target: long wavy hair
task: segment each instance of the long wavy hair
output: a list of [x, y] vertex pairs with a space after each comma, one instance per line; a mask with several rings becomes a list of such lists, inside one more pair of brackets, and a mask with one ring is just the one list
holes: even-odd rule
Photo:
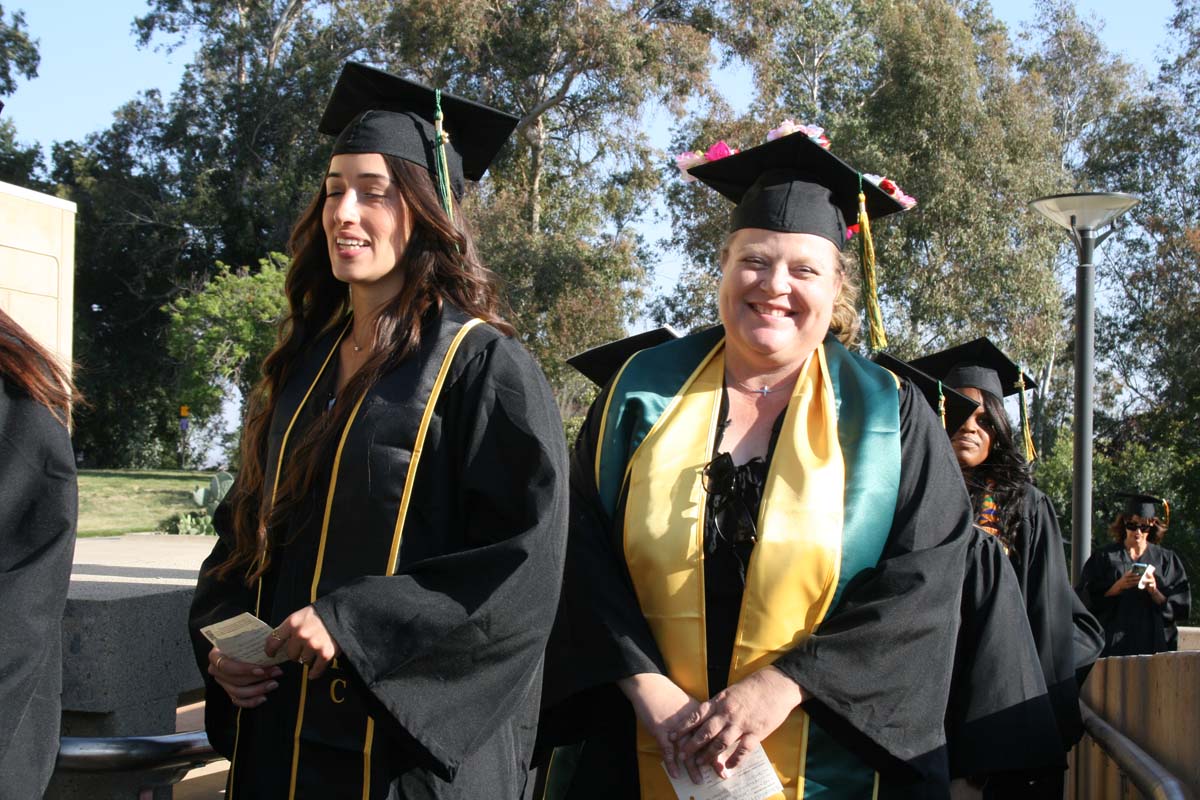
[[346, 400], [320, 416], [289, 449], [288, 468], [277, 476], [275, 488], [266, 486], [269, 432], [280, 394], [304, 352], [323, 334], [347, 322], [351, 309], [348, 287], [333, 275], [322, 217], [326, 196], [324, 183], [295, 226], [287, 246], [293, 259], [284, 283], [289, 310], [280, 324], [277, 344], [262, 365], [263, 376], [251, 394], [240, 447], [241, 463], [238, 479], [228, 498], [235, 543], [228, 559], [211, 571], [220, 579], [239, 572], [249, 587], [268, 567], [275, 533], [286, 528], [281, 523], [309, 492], [358, 399], [382, 377], [419, 349], [422, 326], [438, 315], [446, 302], [512, 336], [514, 330], [503, 318], [495, 275], [482, 264], [460, 208], [455, 201], [453, 223], [442, 207], [433, 181], [427, 169], [404, 160], [384, 155], [392, 179], [398, 187], [403, 213], [410, 216], [411, 234], [396, 266], [405, 275], [402, 289], [375, 316], [372, 354], [339, 394]]
[[20, 391], [48, 409], [53, 416], [69, 430], [72, 422], [72, 407], [83, 401], [68, 372], [52, 354], [41, 345], [6, 313], [0, 309], [0, 375]]
[[1022, 500], [1030, 483], [1029, 466], [1015, 440], [1010, 422], [1000, 399], [985, 391], [981, 391], [984, 411], [982, 418], [992, 437], [988, 455], [984, 462], [973, 469], [964, 471], [964, 478], [971, 498], [974, 514], [979, 515], [984, 497], [991, 495], [999, 510], [998, 536], [1012, 554], [1021, 554], [1016, 539], [1020, 522]]

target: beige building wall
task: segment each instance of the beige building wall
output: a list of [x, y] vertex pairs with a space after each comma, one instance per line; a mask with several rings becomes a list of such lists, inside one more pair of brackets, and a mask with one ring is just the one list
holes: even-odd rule
[[75, 222], [76, 205], [71, 202], [9, 184], [0, 182], [0, 307], [44, 345], [68, 363], [72, 357]]

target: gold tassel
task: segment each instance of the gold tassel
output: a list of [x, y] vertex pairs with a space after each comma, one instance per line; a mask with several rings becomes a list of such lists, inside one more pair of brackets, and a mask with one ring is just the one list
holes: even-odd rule
[[861, 186], [862, 178], [860, 174], [860, 191], [858, 196], [859, 210], [858, 214], [859, 234], [861, 238], [861, 264], [865, 293], [865, 303], [867, 315], [869, 335], [869, 345], [872, 351], [878, 351], [888, 347], [878, 298], [875, 254], [866, 207], [866, 199]]
[[1023, 374], [1019, 374], [1019, 378], [1016, 385], [1020, 393], [1020, 409], [1022, 430], [1027, 460], [1030, 463], [1037, 459], [1037, 455], [1032, 436], [1025, 392], [1026, 388]]
[[942, 383], [939, 379], [938, 384], [938, 412], [940, 420], [944, 430], [947, 430], [946, 413], [946, 402]]
[[1170, 507], [1168, 502], [1166, 498], [1162, 498], [1162, 504], [1164, 508], [1164, 519], [1163, 524], [1164, 528], [1169, 527], [1170, 513]]

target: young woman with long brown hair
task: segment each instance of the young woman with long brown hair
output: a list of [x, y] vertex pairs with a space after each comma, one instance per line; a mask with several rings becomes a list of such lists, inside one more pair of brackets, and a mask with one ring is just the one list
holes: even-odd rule
[[0, 310], [0, 608], [0, 710], [0, 796], [16, 798], [41, 797], [50, 778], [58, 751], [61, 683], [61, 625], [74, 549], [77, 506], [76, 471], [69, 432], [72, 403], [78, 399], [69, 375], [54, 357], [4, 312]]
[[[208, 676], [206, 726], [216, 748], [230, 757], [229, 798], [518, 798], [524, 796], [538, 705], [543, 649], [556, 608], [565, 538], [565, 448], [558, 411], [543, 376], [502, 319], [493, 275], [481, 265], [458, 203], [464, 177], [478, 180], [517, 122], [513, 117], [352, 63], [342, 73], [320, 128], [339, 135], [322, 187], [294, 229], [286, 290], [290, 309], [249, 406], [238, 479], [214, 519], [221, 539], [204, 566], [190, 618], [198, 661]], [[262, 651], [288, 660], [271, 667], [236, 660], [211, 645], [198, 631], [245, 611], [273, 626]], [[450, 143], [440, 147], [442, 110]]]

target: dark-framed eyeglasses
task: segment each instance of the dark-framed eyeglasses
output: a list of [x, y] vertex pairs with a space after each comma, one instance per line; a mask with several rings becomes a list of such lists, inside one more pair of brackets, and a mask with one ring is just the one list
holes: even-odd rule
[[1151, 522], [1140, 523], [1133, 521], [1127, 521], [1123, 524], [1126, 531], [1135, 531], [1140, 530], [1147, 533], [1151, 533], [1155, 531], [1158, 526]]

